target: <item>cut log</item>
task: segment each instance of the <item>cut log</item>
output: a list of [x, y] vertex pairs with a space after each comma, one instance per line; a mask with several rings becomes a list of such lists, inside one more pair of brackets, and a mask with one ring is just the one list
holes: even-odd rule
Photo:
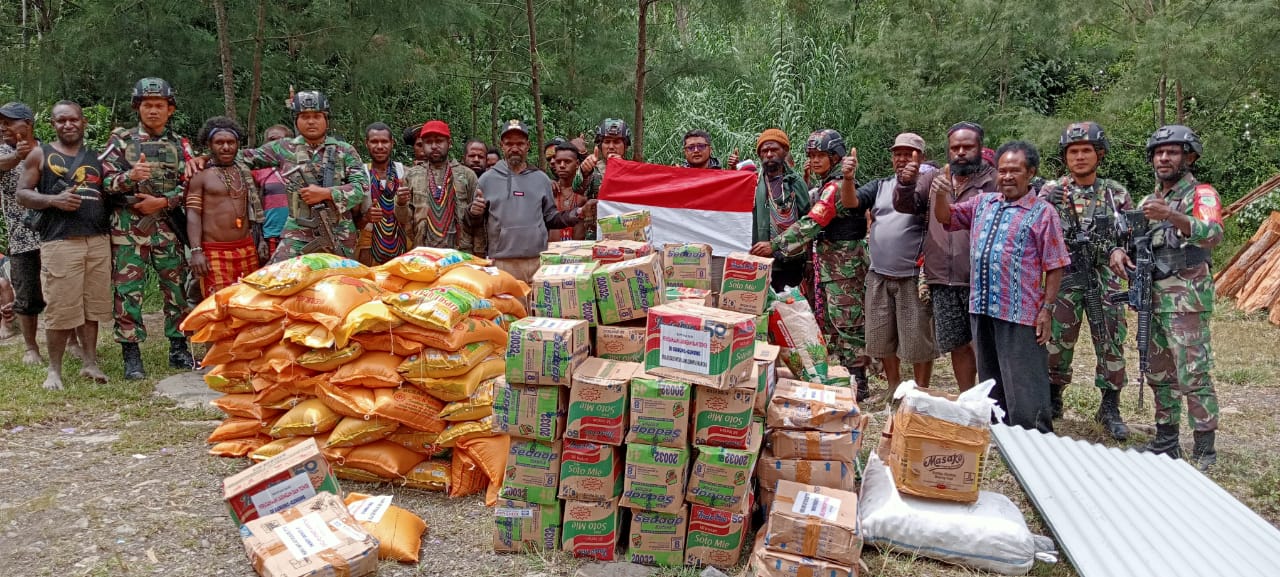
[[1218, 295], [1228, 297], [1235, 297], [1258, 270], [1258, 267], [1275, 247], [1280, 238], [1280, 225], [1277, 225], [1275, 232], [1268, 227], [1260, 228], [1257, 235], [1245, 245], [1241, 251], [1236, 254], [1232, 261], [1215, 275], [1215, 288]]
[[1280, 251], [1274, 251], [1268, 257], [1266, 262], [1246, 285], [1245, 289], [1239, 293], [1237, 307], [1246, 312], [1253, 312], [1272, 305], [1280, 293], [1280, 254], [1275, 254]]

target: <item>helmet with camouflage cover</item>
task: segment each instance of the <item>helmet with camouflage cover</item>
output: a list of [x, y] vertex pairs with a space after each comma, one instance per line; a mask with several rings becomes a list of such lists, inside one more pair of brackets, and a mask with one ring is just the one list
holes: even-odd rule
[[168, 82], [163, 79], [154, 77], [149, 77], [138, 80], [134, 85], [131, 96], [133, 108], [138, 108], [144, 98], [153, 97], [165, 98], [170, 104], [176, 106], [176, 92]]
[[1198, 157], [1203, 155], [1203, 146], [1197, 134], [1185, 125], [1166, 125], [1154, 132], [1147, 142], [1145, 147], [1148, 161], [1152, 160], [1155, 149], [1159, 146], [1167, 144], [1181, 144], [1184, 152], [1194, 152]]
[[1060, 156], [1064, 155], [1069, 145], [1077, 143], [1091, 143], [1101, 158], [1109, 149], [1109, 143], [1103, 128], [1094, 121], [1072, 123], [1064, 129], [1060, 136], [1059, 143], [1059, 152]]
[[605, 137], [620, 137], [626, 146], [630, 147], [632, 134], [630, 129], [626, 122], [620, 119], [611, 118], [607, 118], [596, 128], [595, 139], [597, 143], [602, 142]]
[[827, 153], [839, 157], [845, 156], [847, 152], [846, 146], [841, 134], [837, 131], [833, 129], [823, 129], [811, 133], [806, 142], [806, 151], [810, 150], [814, 150]]
[[293, 97], [290, 104], [290, 108], [295, 118], [303, 112], [320, 112], [327, 116], [330, 114], [330, 104], [325, 94], [319, 91], [311, 90], [297, 92]]

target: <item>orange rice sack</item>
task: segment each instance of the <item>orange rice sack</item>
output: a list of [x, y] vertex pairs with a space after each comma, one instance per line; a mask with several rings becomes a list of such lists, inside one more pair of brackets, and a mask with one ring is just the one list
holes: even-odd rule
[[331, 469], [335, 475], [340, 479], [360, 482], [373, 483], [380, 483], [386, 480], [375, 474], [359, 469], [331, 463]]
[[352, 338], [352, 342], [360, 343], [367, 351], [378, 351], [390, 353], [399, 356], [409, 356], [422, 350], [425, 345], [409, 338], [402, 327], [391, 331], [374, 333], [370, 332], [358, 334]]
[[441, 433], [448, 425], [440, 418], [439, 414], [445, 403], [429, 395], [410, 387], [401, 386], [393, 391], [390, 396], [380, 401], [373, 411], [373, 415], [395, 421], [413, 429], [433, 433]]
[[253, 360], [249, 366], [250, 370], [257, 372], [263, 372], [272, 371], [276, 373], [285, 373], [291, 369], [303, 368], [296, 364], [297, 358], [307, 350], [305, 347], [289, 342], [280, 342], [262, 352], [262, 356]]
[[338, 327], [334, 331], [336, 345], [340, 348], [345, 346], [355, 334], [368, 332], [383, 332], [392, 330], [404, 324], [404, 320], [393, 314], [387, 305], [380, 300], [372, 300], [356, 307], [349, 312]]
[[501, 311], [495, 307], [494, 303], [488, 299], [481, 298], [476, 301], [469, 312], [469, 316], [492, 320], [496, 319], [502, 315]]
[[402, 361], [401, 357], [383, 352], [374, 351], [366, 353], [357, 359], [343, 365], [333, 372], [330, 381], [334, 384], [345, 386], [361, 386], [373, 388], [386, 387], [398, 387], [402, 382], [402, 377], [396, 370]]
[[505, 373], [505, 360], [500, 356], [490, 356], [463, 375], [442, 378], [418, 377], [405, 379], [411, 383], [434, 397], [447, 402], [461, 401], [470, 398], [484, 381], [494, 378]]
[[318, 382], [328, 378], [327, 374], [300, 367], [294, 367], [285, 373], [278, 376], [278, 382], [288, 390], [297, 395], [308, 397], [315, 397]]
[[273, 457], [290, 448], [310, 438], [310, 436], [297, 436], [293, 437], [279, 438], [271, 442], [265, 444], [252, 452], [248, 457], [255, 462], [261, 462]]
[[435, 284], [434, 282], [411, 281], [407, 281], [398, 292], [405, 292], [421, 290], [433, 288]]
[[298, 436], [316, 435], [329, 432], [335, 427], [342, 417], [330, 409], [317, 399], [310, 399], [299, 404], [277, 419], [271, 430], [271, 436], [276, 438]]
[[463, 289], [480, 298], [487, 299], [499, 294], [510, 294], [524, 297], [528, 296], [530, 289], [529, 285], [517, 279], [509, 273], [494, 267], [486, 267], [471, 265], [467, 265], [454, 268], [442, 274], [436, 282], [435, 286], [454, 286]]
[[484, 380], [472, 396], [466, 400], [449, 403], [440, 411], [440, 417], [448, 422], [469, 421], [478, 420], [493, 414], [494, 394], [494, 389], [497, 378]]
[[509, 451], [511, 438], [507, 435], [497, 435], [461, 440], [456, 443], [455, 452], [462, 452], [469, 456], [471, 461], [481, 468], [488, 480], [489, 491], [486, 496], [486, 506], [493, 506], [497, 501], [497, 493], [502, 483]]
[[461, 375], [466, 373], [475, 365], [496, 351], [493, 343], [483, 341], [469, 344], [456, 351], [448, 351], [432, 348], [425, 348], [420, 352], [409, 357], [398, 367], [398, 371], [408, 378], [441, 378]]
[[221, 340], [228, 339], [234, 339], [238, 330], [225, 320], [211, 323], [196, 331], [188, 340], [193, 343], [210, 343]]
[[382, 300], [390, 308], [391, 312], [408, 322], [428, 329], [446, 332], [452, 330], [454, 326], [467, 317], [471, 309], [480, 300], [476, 296], [462, 289], [448, 286], [383, 295]]
[[237, 417], [229, 417], [216, 427], [206, 439], [210, 444], [230, 440], [260, 436], [263, 423], [260, 419]]
[[316, 387], [316, 396], [324, 404], [338, 414], [347, 417], [363, 418], [372, 414], [376, 406], [375, 394], [374, 390], [358, 387], [342, 387], [332, 383], [328, 379], [318, 380]]
[[433, 282], [439, 275], [438, 259], [431, 256], [417, 253], [412, 250], [407, 253], [397, 257], [375, 268], [376, 273], [385, 274], [388, 280], [384, 283], [389, 286], [394, 284], [393, 278], [401, 281], [401, 287], [409, 281]]
[[329, 348], [311, 350], [299, 356], [297, 361], [299, 365], [308, 369], [325, 372], [334, 370], [340, 366], [361, 356], [366, 351], [361, 344], [353, 342], [344, 348], [335, 349]]
[[348, 467], [352, 467], [376, 474], [385, 479], [396, 479], [406, 476], [416, 465], [424, 460], [423, 456], [397, 444], [382, 440], [365, 444], [354, 448], [347, 456], [344, 465]]
[[253, 396], [253, 400], [255, 404], [267, 409], [274, 409], [281, 412], [289, 410], [311, 397], [306, 397], [295, 394], [282, 384], [278, 383], [270, 387], [256, 392]]
[[498, 311], [504, 315], [510, 315], [519, 318], [523, 318], [529, 316], [522, 299], [509, 294], [500, 294], [488, 299]]
[[285, 322], [270, 322], [261, 324], [256, 324], [237, 331], [234, 339], [233, 350], [240, 351], [258, 350], [259, 351], [277, 343], [282, 339], [285, 331]]
[[311, 349], [318, 349], [334, 347], [336, 343], [336, 339], [332, 331], [318, 323], [297, 321], [289, 323], [284, 332], [284, 340]]
[[376, 267], [374, 271], [373, 279], [375, 283], [385, 291], [394, 292], [400, 292], [409, 280], [392, 274], [381, 267]]
[[470, 343], [484, 341], [493, 342], [498, 349], [505, 351], [509, 334], [492, 321], [480, 318], [469, 317], [456, 325], [451, 331], [445, 332], [425, 329], [408, 323], [396, 331], [396, 335], [422, 344], [426, 346], [449, 351], [455, 351]]
[[369, 278], [372, 274], [371, 270], [358, 262], [331, 254], [318, 253], [299, 256], [264, 267], [241, 279], [241, 282], [269, 295], [290, 296], [303, 290], [320, 280], [332, 276], [345, 276], [361, 278]]
[[208, 452], [211, 456], [233, 458], [245, 457], [267, 443], [272, 441], [271, 437], [263, 435], [256, 435], [258, 436], [227, 440], [216, 443]]
[[448, 486], [448, 497], [453, 498], [463, 497], [479, 493], [485, 490], [488, 482], [484, 472], [469, 456], [459, 451], [454, 451], [451, 456], [450, 475], [450, 482]]
[[[219, 300], [219, 294], [228, 289], [222, 289], [218, 294], [210, 295], [195, 306], [179, 325], [179, 329], [184, 332], [197, 332], [213, 323], [221, 322], [226, 316], [226, 311], [224, 307], [225, 300]], [[208, 341], [193, 341], [197, 342], [210, 342]]]
[[443, 492], [447, 490], [450, 479], [450, 462], [446, 460], [424, 460], [410, 470], [401, 483], [405, 486], [418, 489]]
[[260, 420], [266, 420], [280, 414], [278, 411], [273, 411], [255, 404], [253, 394], [226, 394], [214, 399], [210, 403], [229, 416]]
[[494, 430], [494, 417], [490, 416], [477, 421], [451, 423], [447, 429], [438, 436], [438, 443], [445, 447], [454, 447], [456, 443], [472, 439], [492, 436], [500, 434]]
[[201, 361], [201, 366], [210, 366], [227, 364], [237, 360], [249, 360], [258, 358], [262, 354], [262, 350], [253, 350], [247, 351], [234, 349], [234, 339], [224, 339], [224, 340], [216, 342], [210, 347]]
[[284, 317], [284, 312], [279, 305], [284, 301], [284, 297], [265, 294], [249, 286], [242, 284], [237, 284], [230, 287], [238, 289], [234, 293], [230, 294], [226, 304], [228, 316], [241, 320], [253, 322], [267, 322]]
[[254, 390], [249, 378], [248, 361], [234, 361], [230, 363], [217, 365], [203, 376], [203, 380], [210, 389], [218, 392], [231, 394], [238, 393], [252, 393]]
[[344, 417], [329, 434], [326, 447], [352, 447], [383, 439], [394, 433], [399, 428], [400, 424], [394, 421], [382, 419], [374, 419], [366, 420], [362, 418]]
[[321, 280], [286, 299], [280, 307], [291, 320], [317, 323], [332, 331], [342, 324], [348, 313], [357, 307], [380, 297], [385, 292], [369, 279], [336, 276]]
[[441, 456], [447, 454], [451, 449], [442, 447], [437, 444], [439, 434], [415, 430], [408, 427], [402, 427], [385, 439], [429, 457]]
[[[421, 518], [402, 508], [394, 505], [386, 505], [384, 510], [380, 512], [369, 511], [375, 515], [369, 516], [356, 503], [370, 498], [370, 495], [353, 492], [347, 495], [344, 502], [368, 532], [376, 537], [379, 542], [378, 559], [388, 559], [408, 563], [418, 563], [422, 538], [427, 530], [427, 525]], [[384, 497], [389, 501], [391, 497]]]

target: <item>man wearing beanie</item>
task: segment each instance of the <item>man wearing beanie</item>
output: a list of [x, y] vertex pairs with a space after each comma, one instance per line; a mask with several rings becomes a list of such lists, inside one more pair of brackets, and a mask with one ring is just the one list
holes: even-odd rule
[[[810, 201], [806, 184], [803, 179], [787, 162], [790, 151], [790, 142], [786, 133], [780, 129], [770, 128], [761, 133], [757, 140], [756, 152], [763, 164], [763, 169], [759, 174], [753, 213], [753, 244], [769, 241], [788, 229], [810, 210]], [[778, 291], [787, 286], [801, 286], [808, 244], [804, 244], [791, 251], [775, 251], [771, 283], [773, 290]]]

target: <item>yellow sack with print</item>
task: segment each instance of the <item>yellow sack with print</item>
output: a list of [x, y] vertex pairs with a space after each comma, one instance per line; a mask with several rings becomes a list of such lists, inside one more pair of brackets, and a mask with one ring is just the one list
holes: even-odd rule
[[362, 304], [349, 311], [340, 326], [334, 331], [335, 343], [339, 348], [345, 347], [353, 335], [366, 332], [386, 332], [403, 325], [404, 321], [393, 314], [386, 304], [377, 299]]
[[489, 416], [480, 420], [452, 423], [437, 439], [438, 444], [443, 447], [453, 447], [457, 442], [473, 439], [498, 435], [502, 433], [494, 431], [494, 416]]
[[478, 420], [493, 414], [494, 394], [494, 388], [497, 377], [483, 382], [469, 399], [448, 404], [440, 412], [440, 417], [446, 421], [454, 422]]
[[283, 340], [313, 349], [329, 348], [335, 346], [335, 338], [331, 330], [317, 323], [305, 322], [290, 322], [284, 332]]
[[324, 372], [331, 371], [346, 363], [357, 359], [365, 352], [363, 347], [360, 343], [354, 342], [343, 348], [336, 349], [328, 348], [311, 350], [299, 356], [296, 363], [308, 369]]
[[495, 347], [491, 342], [483, 341], [466, 345], [457, 351], [452, 352], [433, 348], [425, 348], [420, 352], [407, 358], [398, 368], [399, 372], [410, 378], [439, 378], [455, 376], [466, 373], [475, 365], [495, 352]]
[[310, 399], [299, 404], [277, 419], [271, 430], [270, 435], [276, 438], [322, 434], [331, 431], [342, 418], [318, 399]]
[[409, 382], [438, 399], [448, 402], [460, 401], [471, 397], [483, 381], [505, 374], [505, 361], [502, 357], [491, 356], [462, 375], [442, 378], [422, 377], [405, 377]]
[[330, 432], [326, 447], [352, 447], [383, 439], [394, 433], [401, 425], [393, 421], [377, 418], [366, 420], [362, 418], [344, 417]]
[[434, 286], [454, 286], [465, 290], [478, 297], [487, 299], [499, 294], [510, 294], [522, 297], [527, 297], [530, 291], [529, 285], [517, 279], [509, 273], [494, 267], [487, 267], [469, 265], [457, 267], [441, 275]]
[[477, 304], [478, 297], [464, 290], [453, 287], [440, 287], [429, 289], [403, 292], [383, 296], [382, 301], [387, 304], [394, 314], [413, 324], [435, 331], [447, 332], [468, 316], [472, 307]]
[[320, 280], [332, 276], [347, 276], [361, 278], [368, 278], [372, 276], [372, 271], [357, 261], [326, 253], [318, 253], [299, 256], [266, 266], [241, 279], [242, 283], [269, 295], [290, 296], [303, 290]]
[[402, 482], [404, 486], [418, 489], [443, 492], [447, 490], [450, 477], [450, 462], [440, 460], [424, 460], [413, 467]]

